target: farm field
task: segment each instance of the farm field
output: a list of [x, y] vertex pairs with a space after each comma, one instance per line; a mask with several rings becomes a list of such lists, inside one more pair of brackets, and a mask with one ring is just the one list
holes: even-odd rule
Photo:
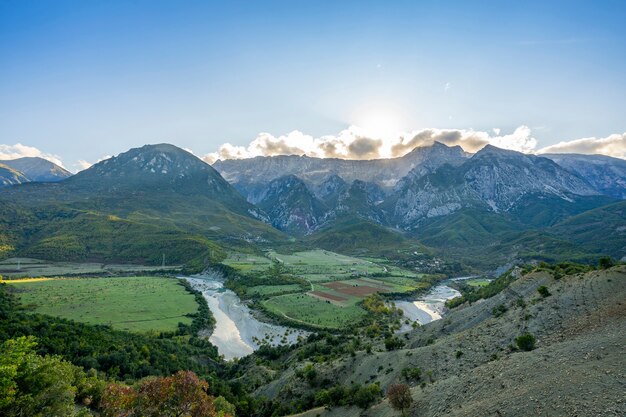
[[302, 293], [277, 296], [264, 301], [263, 304], [269, 311], [295, 321], [319, 327], [335, 329], [342, 328], [359, 321], [365, 316], [366, 312], [356, 305], [349, 305], [344, 307], [336, 305], [315, 297]]
[[223, 264], [231, 267], [243, 273], [252, 272], [260, 272], [265, 270], [271, 266], [272, 262], [269, 258], [261, 256], [240, 253], [230, 252], [222, 262]]
[[5, 278], [48, 277], [89, 274], [124, 273], [139, 273], [163, 271], [176, 271], [182, 268], [179, 266], [168, 266], [164, 267], [158, 266], [129, 265], [119, 264], [86, 263], [64, 262], [57, 262], [28, 258], [11, 258], [0, 261], [0, 275]]
[[198, 311], [194, 296], [186, 291], [176, 279], [144, 276], [139, 277], [91, 278], [63, 278], [43, 280], [25, 280], [5, 281], [15, 288], [22, 303], [35, 312], [93, 324], [107, 324], [117, 329], [137, 332], [158, 331], [175, 331], [179, 322], [190, 324], [192, 319], [184, 315]]
[[[245, 254], [230, 253], [223, 263], [236, 269], [242, 277], [238, 282], [239, 288], [245, 289], [244, 296], [259, 297], [264, 307], [273, 313], [294, 321], [318, 327], [331, 328], [340, 328], [353, 324], [368, 313], [357, 304], [365, 298], [375, 293], [405, 293], [428, 288], [430, 284], [426, 275], [417, 273], [388, 264], [387, 259], [361, 259], [324, 250], [311, 250], [285, 254], [267, 250], [265, 257]], [[286, 282], [285, 276], [301, 280], [301, 284]], [[283, 269], [274, 269], [279, 264]], [[277, 285], [282, 279], [283, 285]]]

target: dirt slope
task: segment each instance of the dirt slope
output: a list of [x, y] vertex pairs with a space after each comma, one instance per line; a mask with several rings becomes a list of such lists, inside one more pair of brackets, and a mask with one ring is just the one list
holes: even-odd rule
[[[547, 272], [533, 273], [521, 278], [500, 294], [488, 300], [455, 309], [442, 320], [423, 327], [410, 335], [406, 350], [368, 354], [360, 351], [356, 357], [336, 362], [319, 371], [343, 383], [379, 381], [384, 389], [391, 383], [403, 380], [400, 373], [403, 368], [417, 366], [425, 373], [430, 370], [432, 377], [424, 376], [411, 387], [414, 403], [407, 415], [418, 416], [626, 416], [626, 267], [621, 266], [605, 271], [598, 271], [555, 279]], [[307, 416], [400, 416], [384, 401], [368, 410], [337, 408], [333, 410], [315, 409], [303, 414]], [[529, 352], [512, 349], [515, 338], [527, 331], [537, 338], [536, 348]], [[551, 295], [545, 298], [540, 296], [536, 288], [542, 285], [547, 286]], [[503, 315], [494, 318], [493, 308], [503, 304], [507, 309]], [[287, 375], [272, 383], [280, 384], [290, 379]]]

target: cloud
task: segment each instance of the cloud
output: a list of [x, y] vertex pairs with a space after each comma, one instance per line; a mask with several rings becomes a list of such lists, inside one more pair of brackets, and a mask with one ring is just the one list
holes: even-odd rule
[[425, 129], [383, 139], [370, 134], [355, 126], [351, 126], [335, 135], [329, 135], [316, 138], [296, 130], [284, 135], [276, 137], [268, 133], [261, 133], [247, 146], [237, 146], [227, 143], [221, 146], [217, 152], [207, 154], [203, 158], [207, 163], [212, 163], [219, 159], [240, 159], [261, 156], [292, 155], [305, 155], [313, 157], [355, 159], [370, 159], [402, 156], [419, 146], [430, 146], [436, 141], [452, 146], [459, 145], [469, 152], [476, 152], [487, 144], [523, 152], [533, 152], [538, 142], [532, 137], [530, 128], [522, 125], [509, 135], [501, 135], [480, 131], [457, 129]]
[[92, 164], [84, 160], [79, 160], [76, 165], [79, 169], [79, 171], [87, 169], [92, 166]]
[[446, 82], [444, 86], [444, 92], [446, 92], [452, 88], [452, 84], [450, 82]]
[[63, 163], [57, 155], [45, 153], [34, 147], [24, 145], [20, 143], [12, 145], [0, 144], [0, 160], [10, 160], [25, 157], [40, 157], [63, 167]]
[[537, 153], [569, 153], [592, 154], [601, 154], [626, 159], [626, 132], [622, 134], [613, 134], [603, 138], [585, 138], [569, 141], [563, 141], [553, 145], [540, 149]]
[[92, 163], [89, 162], [85, 160], [78, 160], [74, 165], [75, 169], [74, 172], [76, 172], [84, 170], [89, 168], [93, 165], [102, 161], [112, 158], [112, 156], [110, 155], [105, 155], [97, 160], [96, 162]]

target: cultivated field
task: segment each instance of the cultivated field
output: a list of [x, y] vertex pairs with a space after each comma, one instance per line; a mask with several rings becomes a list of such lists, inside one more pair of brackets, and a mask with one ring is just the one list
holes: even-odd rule
[[190, 324], [192, 320], [184, 315], [197, 312], [197, 305], [193, 295], [187, 292], [176, 279], [157, 277], [116, 277], [114, 278], [64, 278], [41, 280], [27, 279], [23, 280], [5, 281], [16, 289], [23, 304], [35, 312], [93, 324], [106, 324], [118, 329], [138, 332], [155, 331], [175, 331], [179, 322]]
[[[314, 250], [285, 254], [268, 251], [265, 257], [231, 253], [223, 263], [237, 269], [244, 278], [241, 282], [246, 286], [245, 295], [261, 297], [261, 302], [266, 309], [279, 316], [295, 321], [319, 327], [332, 328], [340, 328], [353, 324], [367, 314], [358, 304], [366, 297], [375, 293], [405, 293], [429, 287], [428, 283], [421, 279], [423, 275], [389, 265], [384, 265], [385, 259], [362, 259], [343, 255], [324, 250]], [[259, 279], [246, 281], [245, 276], [261, 276], [271, 268], [272, 264], [278, 264], [284, 267], [284, 273], [300, 279], [302, 284], [285, 283], [280, 285], [267, 276], [267, 285], [259, 285]]]

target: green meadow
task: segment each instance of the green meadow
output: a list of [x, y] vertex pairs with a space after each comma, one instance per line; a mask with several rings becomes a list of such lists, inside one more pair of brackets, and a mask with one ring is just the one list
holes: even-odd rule
[[137, 277], [90, 278], [62, 278], [40, 281], [8, 281], [17, 291], [22, 303], [35, 312], [93, 324], [105, 324], [117, 329], [136, 332], [161, 331], [175, 331], [179, 322], [190, 324], [192, 319], [185, 315], [196, 312], [198, 307], [192, 294], [188, 293], [179, 283], [177, 279], [170, 278], [141, 276]]
[[353, 304], [345, 306], [339, 306], [303, 293], [290, 294], [273, 297], [263, 302], [264, 307], [273, 313], [294, 321], [318, 327], [324, 328], [339, 329], [358, 322], [367, 314], [363, 309]]

